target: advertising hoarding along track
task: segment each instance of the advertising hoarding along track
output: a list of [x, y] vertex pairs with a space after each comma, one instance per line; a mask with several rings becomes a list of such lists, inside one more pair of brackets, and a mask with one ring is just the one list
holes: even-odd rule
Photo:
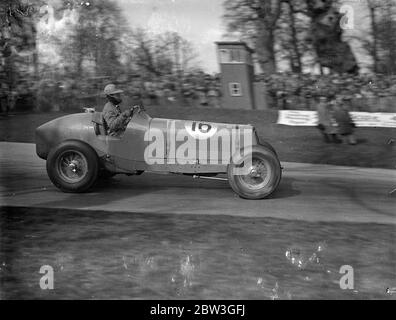
[[[396, 113], [381, 113], [359, 112], [349, 112], [352, 118], [357, 127], [373, 127], [396, 128]], [[316, 126], [318, 123], [317, 111], [290, 110], [279, 110], [277, 123], [279, 124], [293, 126]]]

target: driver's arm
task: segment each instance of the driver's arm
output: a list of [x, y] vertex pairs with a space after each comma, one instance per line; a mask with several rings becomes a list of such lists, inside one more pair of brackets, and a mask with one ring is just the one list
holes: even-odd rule
[[130, 120], [131, 118], [132, 112], [129, 110], [127, 110], [118, 115], [116, 111], [109, 109], [111, 110], [105, 110], [104, 114], [103, 112], [103, 117], [107, 124], [110, 131], [116, 131], [126, 126]]

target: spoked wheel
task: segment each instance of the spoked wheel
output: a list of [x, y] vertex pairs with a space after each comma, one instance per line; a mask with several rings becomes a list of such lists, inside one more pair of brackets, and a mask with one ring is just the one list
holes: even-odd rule
[[65, 141], [50, 151], [47, 160], [47, 172], [54, 185], [65, 192], [83, 192], [89, 189], [95, 182], [98, 176], [99, 161], [96, 152], [91, 147], [84, 143], [79, 141]]
[[57, 161], [58, 165], [58, 171], [62, 179], [70, 183], [77, 183], [83, 180], [86, 175], [87, 175], [88, 167], [87, 159], [81, 152], [73, 150], [67, 150], [59, 155], [59, 160]]
[[281, 167], [278, 158], [271, 149], [265, 146], [258, 145], [252, 147], [252, 153], [246, 155], [236, 163], [231, 163], [228, 167], [228, 176], [229, 182], [233, 190], [240, 196], [247, 199], [261, 199], [267, 197], [275, 190], [279, 183], [281, 178]]
[[237, 175], [236, 178], [241, 185], [242, 183], [244, 187], [253, 190], [259, 190], [264, 187], [265, 187], [268, 182], [270, 178], [271, 171], [271, 167], [267, 160], [258, 158], [259, 157], [253, 157], [251, 166], [248, 169], [248, 174], [244, 175]]

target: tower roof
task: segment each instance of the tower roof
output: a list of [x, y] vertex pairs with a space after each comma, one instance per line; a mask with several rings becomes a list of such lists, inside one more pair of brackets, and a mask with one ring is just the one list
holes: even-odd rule
[[248, 46], [245, 42], [239, 41], [216, 41], [218, 42], [214, 42], [218, 45], [216, 46], [221, 46], [234, 45], [232, 46], [239, 45], [245, 47], [245, 49], [251, 53], [254, 53], [254, 50]]

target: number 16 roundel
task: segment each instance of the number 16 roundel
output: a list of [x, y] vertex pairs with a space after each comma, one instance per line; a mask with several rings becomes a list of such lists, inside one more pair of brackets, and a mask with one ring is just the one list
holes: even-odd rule
[[217, 127], [216, 127], [211, 124], [194, 121], [187, 121], [185, 124], [185, 128], [188, 134], [192, 136], [192, 137], [196, 139], [203, 140], [207, 139], [213, 136], [217, 131]]

